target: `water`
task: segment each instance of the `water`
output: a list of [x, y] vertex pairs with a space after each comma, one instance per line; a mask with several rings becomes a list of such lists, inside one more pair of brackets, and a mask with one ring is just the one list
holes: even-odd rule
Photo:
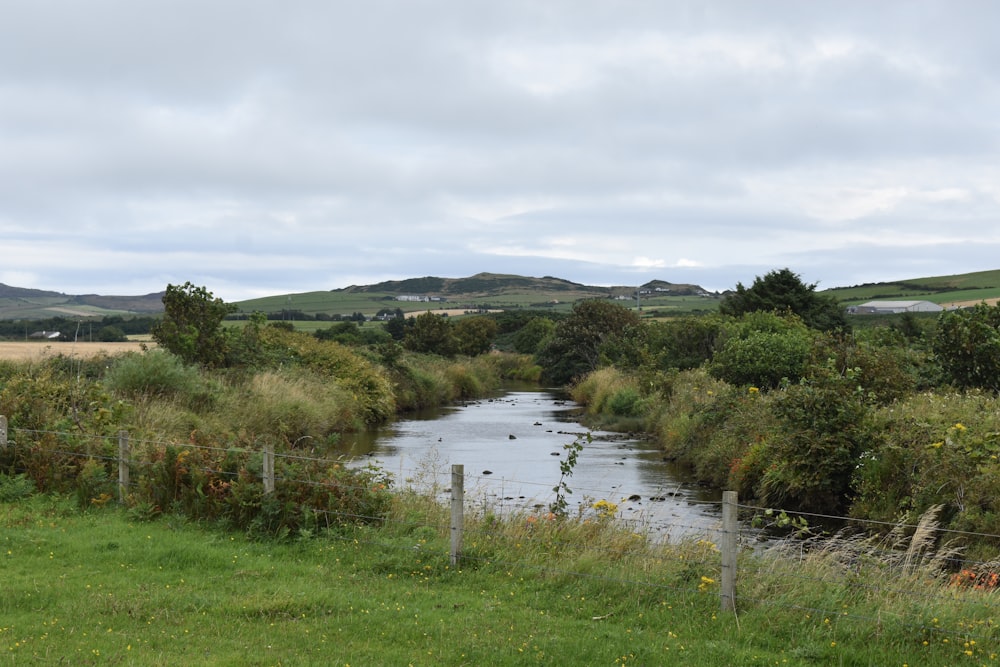
[[566, 459], [565, 445], [578, 439], [585, 445], [571, 476], [566, 479], [570, 512], [592, 513], [591, 504], [602, 499], [619, 505], [618, 516], [640, 528], [671, 536], [705, 533], [719, 526], [719, 494], [686, 481], [680, 469], [663, 460], [663, 454], [651, 443], [609, 432], [590, 431], [591, 442], [586, 441], [588, 430], [577, 421], [579, 407], [548, 390], [518, 390], [497, 397], [432, 411], [396, 422], [388, 427], [345, 440], [338, 452], [373, 463], [394, 474], [397, 484], [444, 488], [450, 484], [450, 465], [463, 464], [466, 475], [466, 498], [469, 503], [481, 503], [483, 509], [498, 513], [538, 509], [544, 511], [555, 498], [553, 488], [560, 482], [560, 463]]

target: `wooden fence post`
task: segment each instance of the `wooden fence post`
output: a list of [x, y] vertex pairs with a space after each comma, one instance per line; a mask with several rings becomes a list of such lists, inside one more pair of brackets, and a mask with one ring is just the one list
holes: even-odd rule
[[130, 455], [129, 436], [127, 431], [123, 430], [119, 432], [118, 445], [118, 499], [120, 504], [125, 504], [130, 482]]
[[451, 541], [450, 562], [452, 566], [457, 567], [460, 561], [463, 541], [464, 521], [464, 464], [453, 464], [451, 468]]
[[721, 572], [720, 603], [722, 612], [735, 612], [738, 541], [738, 494], [734, 491], [723, 492], [722, 509]]
[[265, 494], [272, 494], [275, 489], [275, 455], [274, 446], [271, 442], [264, 445], [263, 460], [263, 485]]
[[5, 450], [8, 444], [8, 424], [7, 419], [4, 415], [0, 415], [0, 450]]

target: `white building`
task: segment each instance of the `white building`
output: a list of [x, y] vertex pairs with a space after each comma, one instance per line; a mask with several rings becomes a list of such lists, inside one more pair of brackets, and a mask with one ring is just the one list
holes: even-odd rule
[[848, 308], [848, 312], [854, 314], [895, 314], [909, 312], [940, 312], [944, 310], [943, 306], [924, 300], [901, 300], [899, 301], [872, 301], [856, 306], [852, 306]]

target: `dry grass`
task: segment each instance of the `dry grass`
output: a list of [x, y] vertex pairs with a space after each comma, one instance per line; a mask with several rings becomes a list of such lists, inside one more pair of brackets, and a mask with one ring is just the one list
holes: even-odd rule
[[0, 359], [20, 361], [38, 360], [47, 356], [63, 355], [75, 357], [86, 358], [101, 354], [114, 355], [132, 351], [140, 351], [144, 344], [148, 347], [152, 347], [156, 344], [133, 341], [116, 343], [94, 342], [76, 342], [38, 341], [36, 342], [0, 342]]

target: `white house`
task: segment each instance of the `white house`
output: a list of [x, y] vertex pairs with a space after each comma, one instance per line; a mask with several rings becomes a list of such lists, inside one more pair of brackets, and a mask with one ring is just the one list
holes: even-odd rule
[[901, 300], [899, 301], [872, 301], [856, 306], [852, 306], [848, 308], [848, 312], [854, 314], [893, 314], [909, 312], [940, 312], [945, 309], [937, 304], [924, 300]]

